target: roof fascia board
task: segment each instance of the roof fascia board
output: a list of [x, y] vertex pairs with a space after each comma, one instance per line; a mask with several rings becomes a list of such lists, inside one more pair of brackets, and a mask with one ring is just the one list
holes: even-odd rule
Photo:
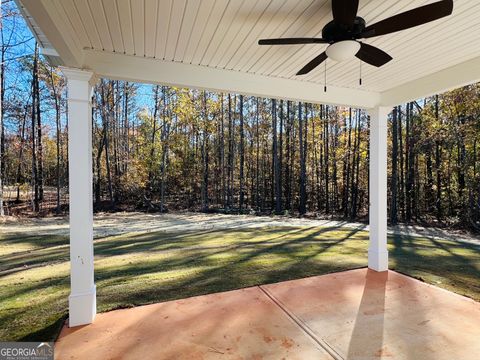
[[381, 93], [381, 106], [393, 106], [442, 93], [453, 89], [472, 84], [480, 81], [480, 57], [475, 58], [453, 66], [439, 71], [433, 74], [417, 79]]
[[[29, 22], [29, 17], [33, 18], [38, 28], [40, 28], [42, 33], [48, 40], [58, 54], [65, 66], [78, 67], [82, 67], [83, 61], [83, 50], [77, 48], [71, 38], [66, 34], [59, 31], [56, 25], [58, 14], [52, 14], [46, 9], [43, 1], [39, 0], [15, 0], [17, 5], [21, 10], [26, 21]], [[28, 24], [38, 41], [39, 35], [32, 24]]]

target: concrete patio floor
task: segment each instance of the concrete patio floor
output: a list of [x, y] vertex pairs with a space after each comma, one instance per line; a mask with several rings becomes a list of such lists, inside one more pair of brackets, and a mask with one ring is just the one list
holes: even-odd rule
[[167, 302], [99, 314], [92, 325], [63, 329], [55, 347], [56, 359], [308, 359], [407, 359], [424, 360], [479, 359], [480, 349], [480, 303], [421, 282], [393, 271], [378, 273], [364, 269], [350, 271]]

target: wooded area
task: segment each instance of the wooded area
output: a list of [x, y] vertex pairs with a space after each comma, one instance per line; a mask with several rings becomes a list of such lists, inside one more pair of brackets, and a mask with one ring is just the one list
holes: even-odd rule
[[[96, 209], [134, 209], [150, 211], [170, 211], [180, 209], [211, 211], [333, 216], [350, 220], [364, 220], [368, 210], [368, 117], [364, 111], [336, 106], [320, 105], [152, 85], [145, 85], [102, 79], [96, 87], [93, 98], [93, 145], [94, 201]], [[480, 88], [478, 84], [396, 107], [389, 120], [389, 222], [439, 222], [474, 229], [479, 225], [480, 209]], [[2, 27], [1, 99], [3, 106], [1, 117], [1, 171], [3, 210], [6, 214], [40, 214], [67, 212], [68, 196], [68, 114], [64, 79], [58, 69], [50, 67], [41, 57], [29, 34], [17, 31], [20, 24], [14, 9], [9, 13], [9, 27]]]

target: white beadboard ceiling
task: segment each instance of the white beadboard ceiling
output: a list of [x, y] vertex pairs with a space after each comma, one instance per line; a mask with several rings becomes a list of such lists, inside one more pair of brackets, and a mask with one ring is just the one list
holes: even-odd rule
[[[259, 38], [286, 37], [306, 37], [321, 36], [322, 27], [332, 19], [330, 0], [50, 0], [18, 0], [30, 9], [34, 18], [41, 15], [36, 9], [40, 7], [54, 20], [56, 31], [69, 41], [70, 46], [82, 51], [92, 50], [194, 65], [278, 78], [291, 79], [318, 84], [324, 84], [324, 66], [322, 65], [306, 76], [295, 76], [296, 71], [325, 49], [326, 45], [270, 46], [257, 46]], [[365, 40], [389, 53], [394, 60], [379, 69], [364, 63], [362, 67], [363, 86], [358, 85], [360, 61], [356, 59], [340, 63], [327, 61], [327, 83], [334, 86], [357, 89], [380, 93], [478, 57], [480, 53], [480, 0], [454, 0], [454, 15], [422, 26], [393, 34]], [[359, 15], [370, 24], [398, 13], [435, 1], [429, 0], [360, 0]], [[39, 5], [32, 5], [32, 1], [39, 1]], [[47, 37], [51, 30], [45, 32]]]

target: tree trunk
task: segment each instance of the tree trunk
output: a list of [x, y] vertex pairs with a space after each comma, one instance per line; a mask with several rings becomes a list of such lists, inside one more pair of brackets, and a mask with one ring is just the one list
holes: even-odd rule
[[240, 95], [239, 100], [239, 107], [240, 129], [240, 150], [239, 148], [240, 156], [240, 169], [239, 173], [240, 187], [240, 195], [239, 204], [240, 212], [242, 212], [244, 203], [244, 152], [245, 148], [244, 143], [244, 118], [243, 111], [244, 103], [243, 105], [244, 100], [243, 95]]
[[206, 91], [203, 91], [203, 117], [204, 127], [203, 131], [202, 154], [203, 166], [202, 197], [202, 209], [204, 212], [208, 211], [209, 205], [208, 189], [209, 183], [209, 159], [208, 150], [209, 146], [208, 141], [209, 135], [208, 124], [207, 101], [206, 95]]
[[357, 217], [359, 206], [358, 207], [359, 201], [358, 201], [360, 186], [360, 180], [359, 176], [360, 170], [360, 162], [361, 130], [361, 112], [357, 109], [356, 120], [355, 137], [354, 144], [354, 148], [353, 152], [354, 156], [352, 168], [352, 183], [351, 187], [352, 191], [351, 197], [352, 199], [351, 212], [350, 216], [351, 220], [355, 220]]
[[[4, 86], [4, 71], [5, 51], [5, 47], [2, 41], [2, 49], [0, 69], [0, 216], [5, 216], [4, 205], [4, 200], [3, 191], [5, 171], [5, 162], [4, 158], [5, 150], [4, 118], [3, 114]], [[0, 29], [3, 25], [3, 20], [2, 5], [0, 1]]]
[[325, 107], [324, 131], [324, 148], [325, 146], [324, 154], [324, 158], [325, 180], [325, 210], [326, 214], [330, 214], [330, 204], [329, 199], [330, 195], [329, 190], [329, 137], [329, 107], [327, 104]]
[[[113, 190], [112, 181], [110, 164], [109, 147], [108, 135], [109, 127], [109, 120], [110, 112], [112, 109], [110, 105], [110, 99], [106, 98], [105, 90], [105, 86], [109, 86], [109, 92], [112, 91], [112, 86], [111, 82], [105, 82], [102, 86], [102, 104], [103, 130], [103, 134], [104, 138], [103, 139], [105, 151], [105, 158], [107, 175], [108, 189], [110, 202], [113, 207], [114, 203]], [[106, 109], [108, 105], [108, 110]]]
[[351, 173], [350, 172], [350, 167], [351, 145], [351, 141], [352, 119], [352, 108], [349, 108], [348, 127], [349, 128], [345, 130], [348, 134], [348, 138], [347, 142], [346, 153], [344, 164], [344, 170], [345, 176], [344, 176], [343, 205], [344, 217], [348, 218], [349, 212], [349, 195], [350, 191], [349, 189]]
[[[436, 217], [439, 222], [442, 218], [442, 180], [441, 182], [442, 177], [441, 170], [442, 156], [441, 141], [441, 137], [437, 133], [435, 144], [435, 160], [436, 182], [436, 198], [435, 202], [436, 208]], [[439, 123], [439, 97], [437, 94], [435, 97], [435, 116], [437, 124]]]
[[157, 120], [159, 104], [159, 92], [160, 86], [156, 84], [154, 92], [154, 106], [152, 120], [152, 129], [150, 137], [150, 153], [148, 178], [147, 193], [148, 198], [151, 199], [153, 191], [154, 180], [153, 179], [154, 175], [155, 153], [156, 138], [157, 128]]
[[279, 168], [279, 172], [278, 176], [279, 182], [278, 186], [279, 188], [279, 192], [280, 202], [282, 211], [283, 213], [283, 138], [284, 116], [284, 103], [282, 99], [280, 102], [280, 112], [279, 119], [280, 117], [279, 132], [279, 137], [278, 150], [279, 162], [278, 164]]
[[272, 129], [273, 133], [272, 156], [273, 167], [274, 183], [274, 193], [275, 204], [274, 208], [276, 215], [281, 214], [282, 210], [281, 195], [280, 170], [279, 159], [278, 154], [277, 131], [278, 133], [277, 124], [277, 104], [275, 99], [272, 99]]
[[400, 164], [399, 173], [399, 206], [402, 217], [402, 221], [406, 221], [405, 204], [405, 189], [404, 154], [403, 137], [402, 114], [402, 107], [398, 106], [397, 114], [398, 120], [398, 138], [399, 146], [398, 144], [399, 150], [399, 166]]
[[165, 209], [165, 190], [166, 174], [166, 170], [168, 149], [168, 140], [170, 129], [170, 125], [167, 121], [167, 111], [168, 107], [167, 98], [167, 90], [165, 86], [162, 87], [163, 105], [162, 115], [163, 119], [163, 126], [161, 139], [162, 143], [162, 155], [160, 167], [160, 212], [164, 213]]
[[41, 103], [40, 98], [39, 75], [39, 60], [38, 45], [37, 43], [36, 56], [35, 54], [36, 68], [34, 78], [36, 92], [35, 90], [34, 96], [36, 96], [36, 107], [37, 133], [37, 141], [38, 155], [37, 159], [38, 169], [38, 195], [39, 201], [44, 201], [44, 181], [43, 158], [43, 145], [42, 132], [41, 109], [40, 107]]
[[257, 96], [256, 101], [256, 112], [255, 116], [256, 124], [256, 191], [255, 189], [256, 197], [256, 204], [257, 210], [261, 208], [260, 195], [260, 147], [259, 124], [259, 99]]
[[306, 212], [306, 165], [305, 150], [306, 150], [304, 142], [305, 142], [304, 135], [304, 120], [302, 114], [302, 103], [299, 102], [298, 106], [299, 126], [299, 142], [300, 164], [299, 192], [300, 193], [299, 206], [299, 211], [300, 215], [304, 215]]
[[324, 134], [325, 136], [324, 126], [323, 121], [324, 123], [325, 110], [324, 112], [325, 106], [320, 104], [320, 114], [319, 116], [320, 120], [319, 127], [320, 125], [319, 134], [320, 139], [319, 154], [319, 158], [317, 167], [318, 169], [318, 175], [319, 181], [318, 179], [317, 200], [317, 209], [319, 212], [322, 211], [324, 203], [325, 203], [324, 198], [324, 189], [323, 185], [324, 177], [322, 171], [324, 168]]
[[406, 220], [410, 222], [412, 218], [414, 191], [414, 154], [413, 149], [412, 122], [412, 118], [411, 103], [407, 103], [406, 126], [406, 155], [407, 169], [406, 196]]
[[61, 155], [60, 151], [61, 147], [61, 122], [60, 115], [61, 117], [60, 100], [61, 100], [59, 95], [55, 94], [55, 103], [56, 125], [56, 213], [60, 215], [61, 209], [61, 193], [60, 195], [61, 187]]
[[32, 160], [32, 176], [34, 196], [33, 199], [33, 211], [38, 213], [39, 209], [39, 182], [38, 175], [37, 160], [36, 129], [37, 123], [36, 119], [37, 113], [37, 107], [36, 103], [38, 99], [36, 95], [38, 89], [36, 88], [37, 84], [36, 77], [38, 74], [38, 46], [36, 43], [35, 47], [33, 67], [32, 80], [32, 98], [31, 121], [31, 138]]
[[230, 209], [233, 204], [233, 177], [234, 155], [234, 137], [233, 130], [232, 109], [232, 105], [231, 96], [229, 93], [228, 98], [228, 124], [229, 138], [229, 142], [228, 149], [229, 147], [228, 160], [228, 194], [227, 205]]
[[224, 112], [224, 96], [222, 92], [220, 99], [221, 103], [221, 107], [220, 111], [221, 113], [220, 122], [221, 120], [220, 129], [220, 163], [221, 171], [222, 201], [222, 205], [225, 209], [227, 205], [227, 183], [225, 177], [225, 135]]
[[20, 202], [20, 187], [24, 180], [22, 169], [24, 151], [25, 139], [25, 134], [26, 124], [28, 113], [28, 106], [25, 106], [25, 109], [20, 132], [20, 148], [19, 159], [16, 176], [17, 189], [16, 198], [16, 203]]
[[335, 118], [333, 130], [333, 143], [331, 147], [332, 148], [333, 162], [332, 160], [333, 172], [332, 176], [333, 188], [333, 210], [335, 213], [338, 209], [338, 189], [337, 166], [337, 159], [338, 137], [338, 116], [335, 117]]
[[397, 107], [394, 107], [393, 111], [392, 124], [392, 166], [391, 189], [390, 216], [390, 220], [392, 224], [397, 224], [398, 220], [397, 211], [397, 194], [398, 172], [398, 120], [398, 116]]
[[318, 155], [317, 140], [317, 135], [315, 125], [315, 118], [316, 117], [312, 116], [312, 145], [314, 153], [313, 158], [312, 170], [315, 172], [314, 177], [315, 177], [314, 181], [315, 187], [312, 184], [312, 191], [314, 187], [315, 188], [316, 208], [317, 211], [320, 211], [320, 201], [321, 203], [320, 196], [320, 167]]
[[292, 128], [290, 114], [290, 101], [287, 101], [286, 120], [287, 123], [285, 136], [286, 138], [286, 153], [285, 184], [285, 190], [286, 208], [291, 211], [291, 151], [291, 136]]
[[55, 108], [56, 139], [56, 214], [60, 214], [61, 210], [61, 198], [60, 194], [61, 184], [61, 111], [60, 106], [61, 98], [61, 94], [58, 93], [54, 79], [54, 70], [52, 66], [49, 70], [49, 78], [51, 83], [51, 87]]

